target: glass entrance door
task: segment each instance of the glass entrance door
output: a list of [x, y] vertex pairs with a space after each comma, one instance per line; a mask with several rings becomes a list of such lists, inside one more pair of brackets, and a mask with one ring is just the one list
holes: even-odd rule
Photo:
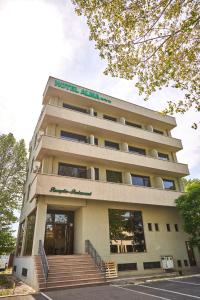
[[73, 254], [73, 249], [74, 227], [74, 212], [72, 211], [62, 212], [64, 211], [48, 211], [47, 214], [46, 221], [45, 240], [44, 245], [46, 254], [49, 255], [68, 255]]

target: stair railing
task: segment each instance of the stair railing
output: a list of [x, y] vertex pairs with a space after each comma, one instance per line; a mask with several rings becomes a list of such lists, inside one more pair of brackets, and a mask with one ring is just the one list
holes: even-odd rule
[[49, 270], [48, 262], [47, 259], [46, 254], [44, 249], [42, 240], [39, 240], [39, 244], [38, 255], [39, 255], [41, 259], [42, 267], [45, 279], [45, 281], [47, 281]]
[[101, 257], [96, 250], [92, 244], [89, 240], [86, 240], [85, 243], [85, 252], [89, 254], [93, 259], [95, 263], [95, 264], [100, 271], [104, 273], [105, 273], [105, 264]]

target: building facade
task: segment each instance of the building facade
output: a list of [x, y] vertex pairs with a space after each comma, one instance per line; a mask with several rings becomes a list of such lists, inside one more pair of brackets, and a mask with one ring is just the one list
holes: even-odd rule
[[[38, 254], [39, 241], [41, 240], [47, 255], [65, 255], [80, 254], [85, 252], [85, 241], [89, 239], [104, 261], [114, 261], [118, 266], [119, 274], [135, 274], [151, 272], [157, 272], [161, 270], [161, 257], [166, 255], [172, 256], [176, 267], [188, 268], [196, 264], [200, 264], [200, 259], [197, 252], [189, 247], [188, 237], [183, 231], [181, 219], [176, 209], [174, 200], [182, 194], [183, 188], [181, 178], [189, 174], [187, 165], [177, 162], [176, 152], [182, 149], [181, 140], [171, 137], [171, 131], [176, 125], [175, 119], [170, 116], [163, 116], [158, 112], [124, 101], [51, 77], [47, 83], [43, 96], [43, 108], [30, 144], [30, 152], [26, 183], [24, 193], [24, 200], [21, 213], [16, 254], [14, 265], [17, 276], [37, 287], [37, 279], [34, 274], [34, 266], [33, 257]], [[25, 278], [22, 274], [23, 269], [28, 270]]]

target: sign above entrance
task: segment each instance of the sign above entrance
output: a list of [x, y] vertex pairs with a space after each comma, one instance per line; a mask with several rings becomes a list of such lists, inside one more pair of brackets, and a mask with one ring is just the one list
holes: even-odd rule
[[64, 189], [58, 189], [55, 187], [51, 187], [50, 192], [63, 193], [75, 194], [79, 195], [90, 196], [92, 195], [92, 192], [82, 192], [75, 189], [70, 190]]
[[67, 83], [57, 79], [55, 79], [55, 81], [54, 85], [63, 89], [70, 90], [72, 92], [73, 92], [84, 95], [88, 97], [92, 98], [109, 103], [112, 103], [112, 101], [103, 97], [98, 93], [82, 88], [80, 88], [76, 86], [69, 83]]

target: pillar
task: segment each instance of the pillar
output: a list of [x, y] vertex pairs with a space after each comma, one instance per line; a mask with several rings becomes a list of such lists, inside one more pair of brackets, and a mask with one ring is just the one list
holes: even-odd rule
[[164, 189], [164, 186], [162, 178], [158, 176], [156, 176], [155, 179], [155, 187], [160, 189]]
[[182, 179], [183, 178], [180, 178], [177, 180], [178, 182], [180, 192], [184, 192], [184, 185]]
[[47, 205], [44, 201], [44, 199], [40, 199], [37, 204], [36, 218], [35, 223], [35, 228], [33, 242], [32, 255], [38, 255], [39, 240], [43, 240], [41, 241], [44, 242], [45, 232], [46, 221]]
[[125, 152], [129, 152], [128, 145], [127, 143], [122, 143], [121, 146], [121, 150]]
[[155, 158], [158, 158], [158, 151], [155, 149], [151, 149], [150, 151], [150, 155]]
[[151, 125], [147, 125], [146, 128], [148, 131], [153, 132], [153, 126]]
[[90, 172], [91, 180], [95, 180], [95, 170], [93, 166], [90, 167]]
[[125, 125], [125, 118], [124, 117], [120, 117], [119, 120], [120, 123], [124, 125]]
[[128, 184], [132, 185], [132, 178], [130, 172], [126, 172], [125, 175], [125, 183]]
[[24, 225], [24, 231], [23, 235], [22, 244], [20, 256], [23, 256], [24, 252], [26, 237], [27, 227], [28, 221], [27, 223], [28, 219], [27, 217], [26, 217]]
[[91, 116], [94, 116], [94, 110], [95, 109], [91, 108], [89, 110]]
[[94, 135], [90, 135], [90, 144], [93, 145], [95, 144]]

